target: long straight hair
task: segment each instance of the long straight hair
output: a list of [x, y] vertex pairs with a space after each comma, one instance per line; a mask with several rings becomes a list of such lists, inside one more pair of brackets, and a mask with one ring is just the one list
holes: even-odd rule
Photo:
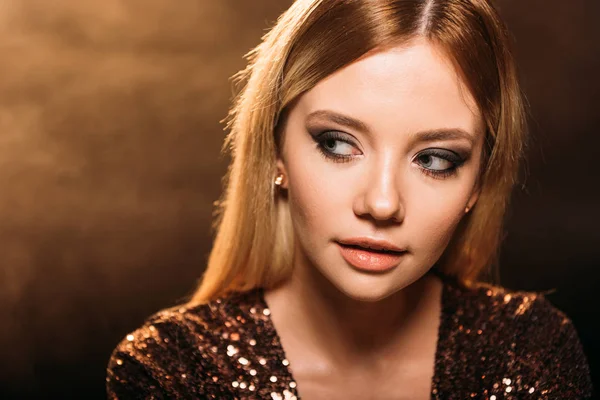
[[231, 152], [231, 162], [224, 180], [225, 189], [216, 207], [214, 226], [216, 236], [205, 272], [191, 302], [202, 303], [232, 291], [274, 287], [289, 278], [292, 271], [294, 240], [290, 215], [286, 202], [281, 201], [273, 183], [283, 132], [279, 129], [292, 102], [324, 78], [369, 52], [387, 48], [421, 37], [442, 48], [457, 70], [476, 102], [486, 126], [485, 141], [478, 181], [480, 195], [477, 204], [462, 219], [445, 251], [436, 264], [438, 270], [467, 284], [495, 268], [502, 239], [503, 224], [512, 189], [517, 180], [525, 143], [525, 121], [522, 98], [507, 31], [493, 5], [486, 0], [297, 0], [277, 21], [258, 46], [247, 53], [248, 66], [233, 76], [239, 90], [226, 120], [229, 131], [222, 150]]

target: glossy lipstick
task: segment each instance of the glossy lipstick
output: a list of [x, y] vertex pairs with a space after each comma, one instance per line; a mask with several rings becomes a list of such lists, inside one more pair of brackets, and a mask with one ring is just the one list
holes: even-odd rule
[[399, 264], [402, 258], [406, 252], [402, 251], [387, 252], [354, 246], [337, 243], [342, 256], [349, 264], [358, 269], [361, 270], [376, 272], [384, 272], [390, 270]]

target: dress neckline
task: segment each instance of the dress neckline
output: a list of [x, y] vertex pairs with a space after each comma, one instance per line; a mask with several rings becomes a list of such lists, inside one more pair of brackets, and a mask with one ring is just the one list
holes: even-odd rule
[[[443, 366], [441, 360], [441, 354], [444, 347], [443, 341], [446, 335], [444, 334], [447, 330], [451, 311], [447, 309], [449, 305], [448, 296], [450, 294], [448, 288], [452, 281], [451, 277], [447, 276], [436, 270], [432, 272], [442, 280], [442, 287], [440, 299], [440, 310], [439, 323], [437, 333], [436, 347], [434, 361], [434, 372], [431, 379], [430, 398], [432, 399], [437, 398], [438, 388]], [[287, 376], [283, 377], [286, 381], [290, 382], [290, 391], [300, 400], [298, 387], [292, 371], [292, 367], [288, 360], [279, 335], [269, 312], [264, 315], [266, 315], [264, 328], [271, 341], [275, 353], [278, 359], [278, 362], [285, 366], [284, 372]], [[264, 296], [264, 287], [257, 287], [258, 299], [261, 307], [265, 310], [269, 309]]]

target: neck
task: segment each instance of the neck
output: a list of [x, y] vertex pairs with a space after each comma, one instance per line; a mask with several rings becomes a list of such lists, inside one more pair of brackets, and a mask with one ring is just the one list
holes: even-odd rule
[[269, 304], [281, 304], [280, 312], [273, 310], [273, 318], [278, 330], [293, 326], [293, 332], [288, 333], [300, 342], [311, 346], [314, 353], [321, 355], [321, 363], [325, 365], [353, 365], [359, 362], [363, 365], [380, 365], [385, 361], [386, 355], [402, 353], [418, 352], [419, 338], [424, 330], [439, 323], [439, 308], [442, 284], [440, 279], [432, 273], [428, 273], [408, 286], [385, 298], [374, 302], [365, 302], [350, 298], [334, 286], [314, 267], [305, 260], [296, 260], [291, 279], [279, 287], [266, 293], [265, 297]]

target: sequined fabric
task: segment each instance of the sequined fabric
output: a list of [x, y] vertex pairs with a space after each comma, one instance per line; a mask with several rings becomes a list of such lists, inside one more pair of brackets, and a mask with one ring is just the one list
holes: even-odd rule
[[[142, 327], [127, 335], [114, 351], [108, 365], [106, 382], [109, 399], [299, 399], [301, 392], [293, 378], [293, 367], [286, 358], [261, 289], [229, 294], [206, 304], [164, 310], [150, 317]], [[431, 388], [431, 399], [583, 399], [592, 397], [592, 386], [588, 364], [575, 329], [570, 320], [546, 300], [543, 295], [529, 292], [512, 292], [502, 288], [482, 284], [468, 288], [448, 278], [444, 283], [442, 306], [434, 373]]]

